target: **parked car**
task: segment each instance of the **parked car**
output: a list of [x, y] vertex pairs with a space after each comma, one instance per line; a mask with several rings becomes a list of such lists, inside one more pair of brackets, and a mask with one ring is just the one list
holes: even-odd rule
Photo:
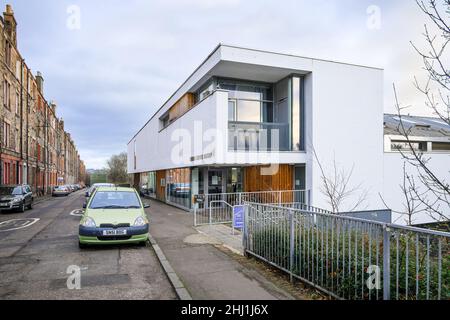
[[136, 190], [132, 188], [98, 186], [92, 195], [87, 201], [84, 206], [85, 210], [80, 222], [79, 229], [79, 247], [83, 248], [90, 244], [110, 244], [133, 243], [145, 244], [148, 239], [149, 223], [144, 210], [150, 205], [143, 204]]
[[68, 196], [70, 193], [70, 189], [66, 186], [55, 186], [52, 191], [52, 195], [53, 197], [62, 196]]
[[32, 209], [33, 202], [34, 198], [30, 186], [26, 185], [2, 185], [0, 188], [0, 211], [17, 210], [23, 213], [27, 208]]
[[101, 187], [113, 187], [116, 185], [109, 183], [95, 183], [86, 191], [85, 195], [86, 197], [90, 197], [92, 195], [96, 188]]

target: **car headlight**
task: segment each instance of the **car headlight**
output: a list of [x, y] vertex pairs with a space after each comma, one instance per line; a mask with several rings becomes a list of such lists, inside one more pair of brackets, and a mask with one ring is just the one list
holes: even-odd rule
[[92, 218], [88, 217], [87, 217], [82, 224], [83, 226], [88, 227], [96, 227], [95, 221]]
[[22, 201], [22, 198], [16, 197], [18, 198], [14, 198], [12, 201], [13, 203], [17, 203]]
[[148, 223], [147, 219], [146, 219], [141, 216], [137, 217], [134, 223], [134, 226], [143, 226], [147, 224]]

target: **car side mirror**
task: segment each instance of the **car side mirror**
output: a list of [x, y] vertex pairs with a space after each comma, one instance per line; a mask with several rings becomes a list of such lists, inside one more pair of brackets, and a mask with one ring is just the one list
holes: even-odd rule
[[150, 208], [150, 204], [148, 203], [146, 203], [142, 206], [145, 208]]
[[87, 207], [87, 203], [85, 203], [87, 202], [83, 203], [83, 209], [86, 209]]

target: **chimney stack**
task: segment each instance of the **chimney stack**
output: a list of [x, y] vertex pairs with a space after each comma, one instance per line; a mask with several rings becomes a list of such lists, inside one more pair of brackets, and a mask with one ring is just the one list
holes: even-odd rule
[[17, 24], [12, 7], [10, 6], [12, 5], [7, 4], [6, 6], [6, 10], [3, 14], [4, 18], [5, 29], [14, 47], [17, 47]]
[[43, 96], [44, 94], [44, 80], [41, 72], [38, 71], [36, 75], [36, 81], [38, 90], [40, 91]]
[[57, 106], [55, 101], [51, 101], [50, 103], [50, 107], [55, 115], [56, 115], [56, 108]]

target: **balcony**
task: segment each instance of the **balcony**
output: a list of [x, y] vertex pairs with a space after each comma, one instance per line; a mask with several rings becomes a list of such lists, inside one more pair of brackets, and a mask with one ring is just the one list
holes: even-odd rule
[[271, 151], [290, 151], [291, 149], [289, 145], [289, 123], [256, 122], [228, 121], [228, 149], [231, 151], [251, 151], [258, 152]]

